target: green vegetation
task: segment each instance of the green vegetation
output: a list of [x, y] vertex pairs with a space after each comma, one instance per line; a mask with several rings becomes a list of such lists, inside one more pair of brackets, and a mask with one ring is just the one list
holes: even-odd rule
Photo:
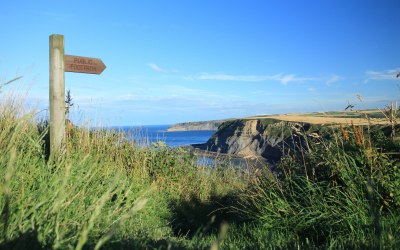
[[[222, 207], [222, 200], [232, 196], [234, 191], [243, 188], [245, 175], [233, 169], [222, 171], [218, 168], [212, 169], [194, 164], [196, 158], [187, 151], [177, 148], [170, 148], [160, 143], [151, 148], [142, 148], [127, 140], [125, 135], [116, 131], [102, 130], [92, 131], [88, 129], [72, 127], [64, 154], [59, 157], [47, 157], [48, 123], [35, 120], [35, 112], [26, 112], [22, 110], [23, 105], [13, 98], [2, 103], [0, 107], [0, 170], [1, 190], [0, 205], [2, 216], [0, 227], [2, 231], [0, 244], [2, 248], [30, 249], [53, 248], [111, 248], [146, 248], [191, 245], [186, 240], [186, 235], [201, 235], [203, 231], [213, 230], [218, 231], [219, 218], [214, 220], [212, 212]], [[192, 247], [209, 247], [214, 240], [210, 239]]]
[[269, 125], [281, 122], [281, 121], [276, 119], [270, 118], [262, 118], [264, 119], [260, 119], [261, 124], [265, 127]]
[[[374, 147], [384, 136], [380, 129], [367, 134], [359, 127], [354, 126], [330, 131], [330, 140], [325, 139], [328, 135], [312, 136], [303, 135], [303, 147], [298, 147], [296, 152], [286, 156], [280, 164], [276, 176], [266, 175], [262, 177], [253, 185], [251, 190], [243, 195], [244, 199], [241, 211], [259, 222], [266, 231], [270, 230], [284, 233], [288, 246], [293, 246], [293, 239], [298, 239], [298, 244], [309, 247], [314, 246], [341, 248], [378, 248], [383, 246], [394, 248], [399, 246], [400, 224], [400, 185], [399, 145], [393, 144], [385, 137], [387, 144]], [[379, 134], [379, 136], [368, 137]]]
[[275, 175], [266, 169], [238, 169], [222, 166], [207, 167], [199, 165], [194, 155], [185, 149], [168, 147], [161, 142], [147, 148], [140, 147], [128, 140], [124, 134], [110, 130], [93, 130], [68, 126], [68, 141], [64, 154], [58, 157], [48, 156], [48, 127], [45, 121], [36, 121], [35, 112], [24, 112], [21, 104], [15, 98], [0, 102], [0, 190], [1, 228], [0, 248], [11, 249], [75, 248], [80, 249], [196, 249], [341, 248], [400, 248], [400, 184], [399, 143], [390, 139], [390, 131], [355, 126], [327, 129], [313, 136], [300, 132], [293, 137], [300, 138], [298, 146], [282, 159]]

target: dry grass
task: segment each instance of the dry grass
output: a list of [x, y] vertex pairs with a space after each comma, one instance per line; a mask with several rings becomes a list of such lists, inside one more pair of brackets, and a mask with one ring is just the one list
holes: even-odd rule
[[271, 118], [286, 121], [301, 122], [305, 122], [315, 124], [325, 124], [329, 123], [344, 124], [349, 124], [354, 123], [352, 124], [357, 125], [378, 124], [387, 124], [387, 120], [385, 119], [381, 119], [373, 118], [369, 119], [363, 118], [347, 118], [325, 117], [307, 116], [295, 115], [280, 115], [276, 116], [271, 116]]
[[[268, 118], [275, 119], [283, 121], [298, 122], [302, 122], [314, 124], [349, 124], [360, 125], [383, 124], [388, 124], [388, 120], [384, 118], [372, 118], [368, 117], [369, 115], [381, 112], [378, 110], [363, 110], [361, 111], [333, 112], [323, 113], [325, 112], [315, 113], [305, 113], [283, 114], [279, 115], [257, 116], [252, 117], [244, 118], [249, 120], [256, 119], [264, 119]], [[355, 117], [356, 114], [366, 117]], [[349, 117], [342, 117], [347, 116]]]

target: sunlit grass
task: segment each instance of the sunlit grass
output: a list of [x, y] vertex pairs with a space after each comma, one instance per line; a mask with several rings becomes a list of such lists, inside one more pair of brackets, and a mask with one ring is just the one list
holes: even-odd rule
[[48, 158], [48, 125], [46, 121], [38, 121], [35, 111], [24, 110], [23, 99], [10, 97], [0, 102], [0, 188], [1, 230], [0, 247], [5, 248], [25, 249], [56, 248], [96, 249], [157, 248], [216, 249], [315, 248], [396, 248], [400, 243], [400, 184], [399, 147], [396, 140], [390, 140], [390, 132], [369, 126], [347, 126], [325, 129], [319, 136], [302, 134], [297, 135], [303, 143], [285, 155], [273, 174], [266, 166], [262, 168], [249, 166], [245, 168], [232, 167], [220, 160], [210, 167], [198, 160], [192, 152], [184, 148], [168, 147], [163, 141], [145, 147], [137, 144], [127, 134], [111, 129], [94, 129], [70, 126], [68, 142], [63, 154], [55, 158]]

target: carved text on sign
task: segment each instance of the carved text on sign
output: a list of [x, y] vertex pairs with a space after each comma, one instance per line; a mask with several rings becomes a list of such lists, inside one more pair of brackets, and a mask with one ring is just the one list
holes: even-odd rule
[[88, 74], [100, 74], [106, 67], [102, 61], [100, 60], [102, 59], [77, 56], [65, 55], [64, 58], [64, 62], [65, 72], [90, 73]]

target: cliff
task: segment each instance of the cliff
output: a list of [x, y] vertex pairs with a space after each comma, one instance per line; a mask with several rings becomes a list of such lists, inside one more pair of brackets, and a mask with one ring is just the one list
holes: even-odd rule
[[[319, 143], [320, 139], [329, 140], [332, 138], [332, 129], [339, 129], [338, 124], [353, 124], [354, 119], [342, 120], [340, 118], [332, 117], [337, 120], [328, 119], [325, 117], [291, 115], [293, 116], [282, 115], [284, 116], [255, 117], [225, 121], [207, 142], [203, 144], [192, 145], [193, 148], [226, 154], [230, 154], [241, 157], [250, 158], [263, 158], [271, 163], [279, 161], [283, 155], [289, 151], [294, 152], [301, 148], [308, 150], [308, 142], [313, 140]], [[355, 121], [361, 126], [365, 134], [369, 134], [379, 145], [385, 145], [391, 140], [392, 128], [389, 124], [379, 120], [369, 120], [366, 126], [365, 121], [359, 122]], [[394, 142], [400, 144], [400, 125], [395, 126], [395, 135]]]
[[227, 121], [220, 125], [218, 130], [206, 143], [193, 145], [194, 148], [235, 155], [248, 158], [256, 158], [261, 156], [271, 162], [279, 161], [283, 153], [289, 149], [293, 149], [295, 145], [303, 143], [302, 136], [318, 136], [316, 132], [321, 128], [321, 125], [312, 125], [308, 123], [302, 123], [283, 121], [268, 118], [266, 119], [239, 120]]
[[173, 125], [166, 130], [168, 131], [187, 131], [212, 130], [216, 131], [221, 124], [227, 120], [214, 120], [212, 121], [208, 121], [192, 122], [178, 123]]

